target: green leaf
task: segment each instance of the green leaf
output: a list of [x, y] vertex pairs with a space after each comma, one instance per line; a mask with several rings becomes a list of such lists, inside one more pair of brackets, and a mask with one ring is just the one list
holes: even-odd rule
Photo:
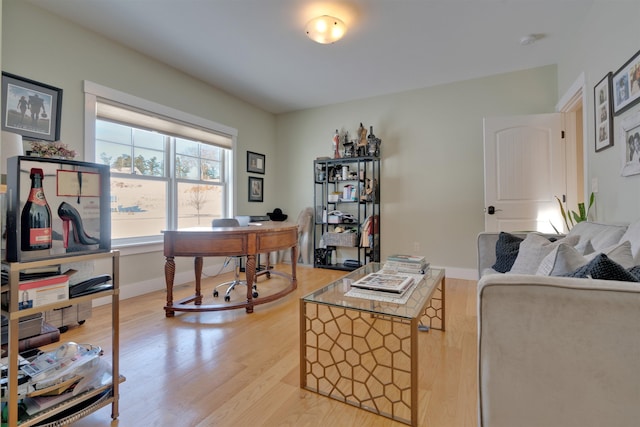
[[586, 215], [585, 204], [583, 203], [578, 203], [579, 217], [579, 221], [576, 222], [580, 222], [586, 220]]
[[569, 224], [567, 218], [568, 217], [564, 209], [564, 207], [562, 202], [556, 195], [555, 197], [557, 200], [560, 208], [561, 214], [565, 222], [565, 224], [568, 231], [571, 227], [569, 227]]

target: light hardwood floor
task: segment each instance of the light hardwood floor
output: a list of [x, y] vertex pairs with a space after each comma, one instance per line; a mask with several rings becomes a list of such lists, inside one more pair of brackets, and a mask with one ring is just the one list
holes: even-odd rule
[[[127, 381], [121, 384], [120, 413], [118, 420], [110, 420], [110, 405], [75, 423], [74, 427], [223, 426], [398, 426], [402, 424], [299, 388], [299, 298], [344, 274], [343, 272], [298, 266], [298, 290], [279, 301], [255, 307], [253, 315], [241, 310], [201, 313], [177, 313], [174, 318], [164, 318], [165, 293], [161, 291], [121, 301], [120, 310], [120, 367]], [[476, 306], [475, 281], [447, 279], [446, 302], [446, 332], [434, 330], [420, 335], [419, 425], [430, 427], [469, 427], [477, 425], [476, 381]], [[110, 306], [94, 308], [92, 317], [82, 326], [72, 328], [61, 336], [62, 340], [103, 346], [107, 359], [111, 348]], [[232, 277], [229, 273], [203, 281], [205, 303], [212, 303], [211, 291], [214, 285]], [[281, 279], [274, 277], [269, 280], [259, 279], [259, 291], [266, 292]], [[192, 285], [176, 287], [176, 299], [192, 294]], [[286, 264], [276, 268], [290, 269]]]

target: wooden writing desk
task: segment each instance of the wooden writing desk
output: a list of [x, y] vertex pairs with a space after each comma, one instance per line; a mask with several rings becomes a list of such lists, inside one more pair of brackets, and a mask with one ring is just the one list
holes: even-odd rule
[[[165, 309], [166, 317], [173, 317], [176, 311], [184, 311], [199, 312], [235, 309], [244, 307], [247, 313], [252, 313], [254, 306], [276, 300], [294, 291], [297, 287], [296, 270], [298, 234], [298, 228], [296, 224], [285, 222], [266, 222], [261, 225], [253, 225], [241, 227], [198, 227], [163, 231], [164, 237], [165, 274], [167, 297]], [[210, 305], [202, 305], [201, 278], [204, 256], [247, 256], [245, 272], [247, 284], [247, 293], [245, 302]], [[291, 248], [292, 271], [290, 275], [286, 273], [267, 270], [261, 273], [275, 274], [289, 279], [289, 285], [284, 289], [274, 294], [252, 299], [252, 289], [256, 276], [256, 254]], [[194, 256], [195, 295], [173, 302], [173, 288], [175, 273], [175, 256]], [[194, 305], [186, 305], [193, 301]]]

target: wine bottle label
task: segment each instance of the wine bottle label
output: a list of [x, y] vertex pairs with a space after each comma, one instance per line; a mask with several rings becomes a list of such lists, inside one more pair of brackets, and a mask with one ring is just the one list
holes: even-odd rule
[[51, 227], [47, 228], [30, 228], [30, 245], [34, 246], [46, 244], [50, 244], [52, 242]]
[[47, 205], [47, 202], [43, 192], [42, 188], [32, 188], [29, 195], [28, 200], [32, 202], [41, 206], [43, 206]]

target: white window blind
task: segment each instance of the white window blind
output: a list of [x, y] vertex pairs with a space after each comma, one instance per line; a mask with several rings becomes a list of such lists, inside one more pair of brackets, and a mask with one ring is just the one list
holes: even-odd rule
[[232, 142], [231, 136], [222, 134], [209, 129], [205, 129], [196, 125], [182, 122], [172, 118], [164, 117], [154, 113], [129, 106], [124, 106], [111, 101], [98, 98], [96, 108], [96, 114], [98, 118], [147, 130], [160, 132], [172, 136], [202, 142], [224, 148], [232, 148]]

